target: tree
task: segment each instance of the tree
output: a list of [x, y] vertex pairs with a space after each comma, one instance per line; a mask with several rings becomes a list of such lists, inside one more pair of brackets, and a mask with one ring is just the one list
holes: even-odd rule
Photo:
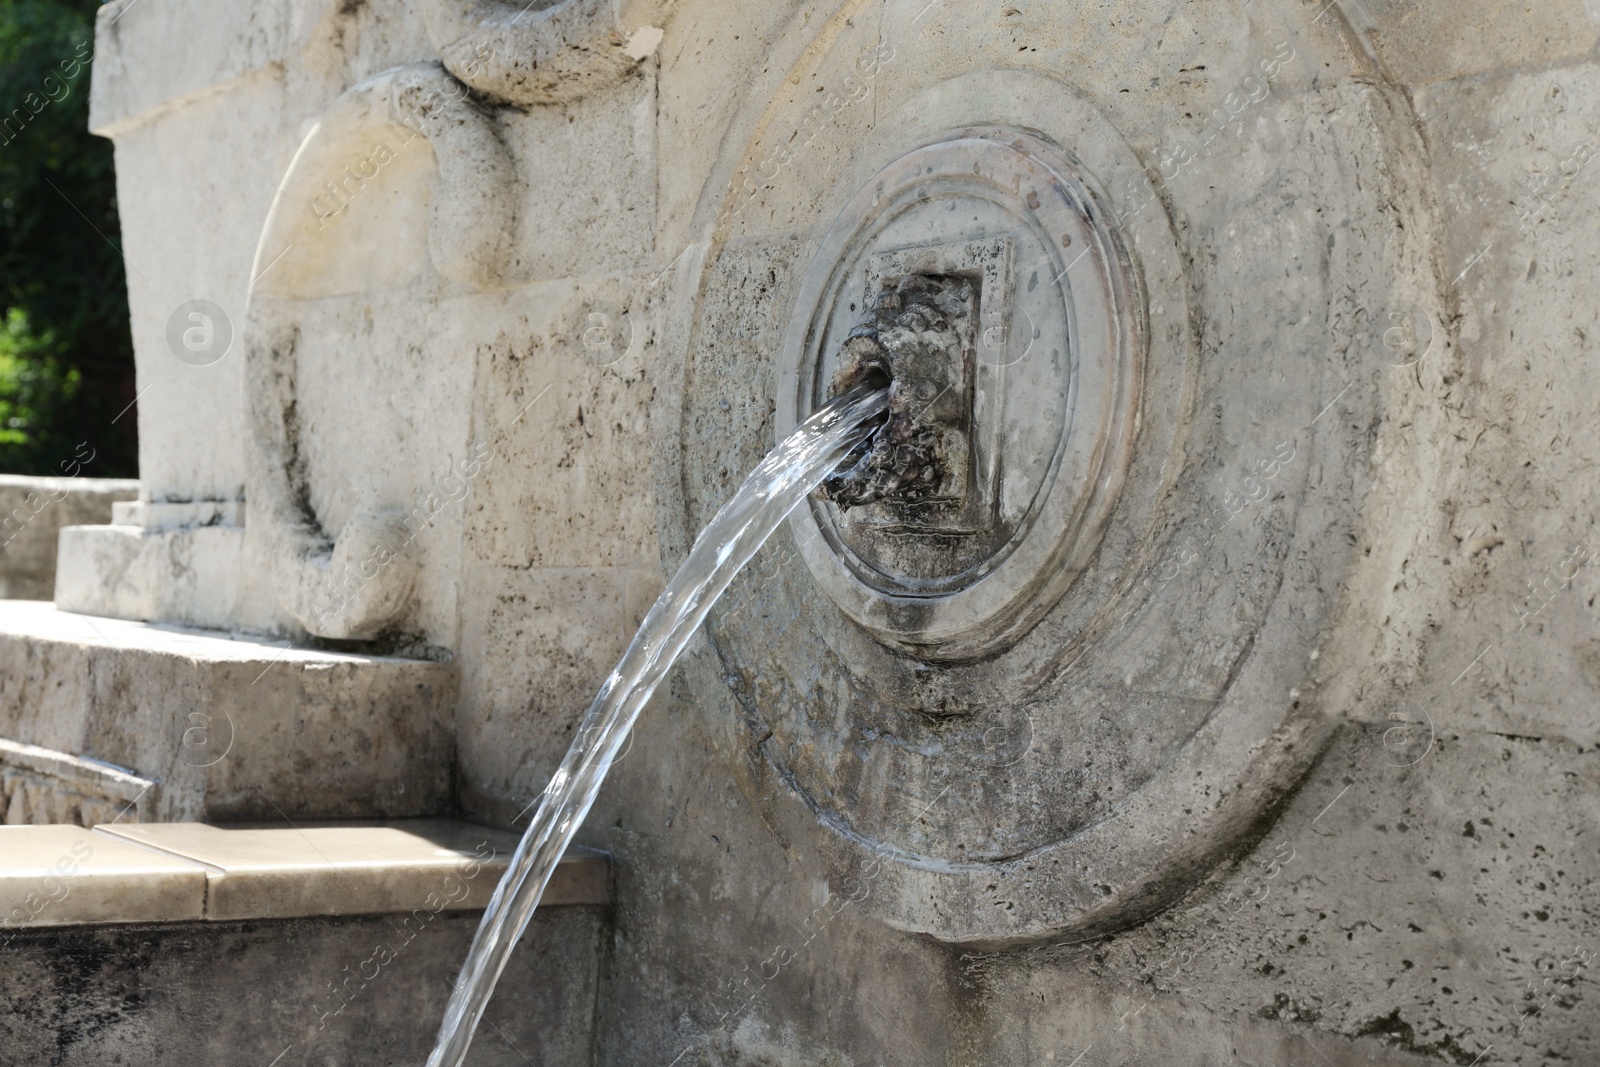
[[0, 0], [0, 472], [55, 475], [83, 440], [95, 448], [92, 476], [134, 476], [138, 472], [134, 369], [123, 258], [121, 254], [111, 145], [87, 131], [89, 74], [97, 0]]

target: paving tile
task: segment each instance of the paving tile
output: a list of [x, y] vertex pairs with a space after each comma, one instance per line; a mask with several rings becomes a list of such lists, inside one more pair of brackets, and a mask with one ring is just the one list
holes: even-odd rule
[[[215, 920], [270, 918], [474, 909], [485, 908], [519, 840], [514, 834], [443, 818], [363, 823], [298, 823], [294, 825], [168, 823], [99, 827], [96, 832], [147, 846], [204, 865], [209, 886], [205, 918]], [[585, 852], [568, 854], [549, 886], [543, 906], [607, 904], [607, 859], [600, 853]]]
[[0, 826], [0, 927], [195, 920], [203, 916], [206, 894], [206, 872], [200, 865], [172, 854], [148, 849], [123, 838], [68, 825]]

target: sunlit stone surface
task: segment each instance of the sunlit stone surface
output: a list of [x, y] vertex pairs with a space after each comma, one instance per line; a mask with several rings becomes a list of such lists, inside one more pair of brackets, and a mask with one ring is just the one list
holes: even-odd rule
[[[805, 406], [807, 287], [836, 220], [895, 161], [979, 127], [1043, 139], [1071, 161], [1080, 231], [1023, 230], [1068, 194], [1022, 184], [906, 245], [1045, 248], [1011, 270], [1011, 306], [1061, 319], [973, 328], [975, 454], [1007, 457], [984, 484], [1023, 531], [1037, 490], [1061, 507], [1020, 632], [926, 634], [955, 610], [840, 599], [849, 575], [814, 521], [781, 531], [731, 589], [624, 751], [579, 841], [612, 854], [613, 907], [538, 917], [492, 1007], [473, 1051], [486, 1062], [707, 1065], [1600, 1062], [1600, 1009], [1593, 994], [1600, 663], [1595, 411], [1600, 121], [1593, 5], [1298, 3], [627, 2], [520, 5], [115, 0], [100, 13], [90, 123], [115, 142], [140, 390], [141, 498], [62, 534], [54, 610], [1, 608], [5, 739], [160, 783], [148, 821], [208, 817], [212, 797], [268, 821], [332, 814], [454, 814], [519, 832], [591, 698], [695, 533]], [[28, 932], [25, 953], [1, 1028], [70, 1063], [272, 1063], [421, 1062], [472, 926], [463, 912], [427, 953], [398, 954], [360, 999], [329, 991], [372, 959], [379, 921]], [[1127, 317], [1094, 318], [1081, 246], [1093, 231], [1126, 269]], [[303, 1015], [297, 1029], [248, 1027], [217, 989], [262, 988]], [[170, 623], [236, 633], [248, 655], [187, 661]], [[915, 249], [883, 247], [840, 284], [844, 322], [873, 270], [916, 261]], [[260, 741], [197, 767], [219, 707]], [[1062, 340], [1053, 378], [1022, 365], [1033, 337]], [[936, 570], [914, 534], [895, 557]], [[75, 610], [105, 633], [62, 637]]]

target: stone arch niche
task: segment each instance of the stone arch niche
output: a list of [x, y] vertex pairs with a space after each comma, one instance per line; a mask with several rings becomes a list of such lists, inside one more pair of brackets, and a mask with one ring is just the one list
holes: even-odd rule
[[[708, 630], [728, 708], [709, 700], [707, 728], [753, 804], [788, 847], [815, 850], [862, 889], [851, 899], [892, 926], [956, 943], [993, 946], [1106, 932], [1141, 920], [1188, 891], [1211, 866], [1258, 837], [1328, 739], [1333, 718], [1313, 680], [1315, 662], [1351, 607], [1340, 600], [1361, 518], [1369, 435], [1381, 412], [1385, 363], [1415, 358], [1350, 329], [1351, 320], [1414, 326], [1422, 344], [1443, 315], [1418, 145], [1405, 103], [1368, 84], [1318, 88], [1315, 49], [1338, 48], [1337, 36], [1307, 20], [1258, 25], [1236, 4], [1173, 16], [1166, 4], [1135, 4], [1186, 43], [1213, 42], [1205, 78], [1146, 100], [1096, 72], [1140, 69], [1147, 40], [1095, 12], [1050, 17], [1070, 27], [1060, 54], [961, 52], [963, 12], [844, 3], [772, 64], [772, 81], [754, 91], [697, 210], [709, 239], [674, 392], [664, 398], [676, 444], [660, 471], [667, 531], [685, 545], [774, 438], [823, 401], [834, 356], [827, 343], [893, 275], [915, 269], [981, 284], [975, 338], [974, 478], [990, 478], [993, 540], [961, 575], [938, 570], [957, 550], [885, 573], [920, 549], [916, 529], [899, 528], [900, 553], [856, 551], [833, 504], [802, 506], [713, 613]], [[1252, 137], [1202, 142], [1213, 104]], [[1188, 111], [1193, 128], [1175, 131], [1170, 116]]]
[[532, 251], [538, 236], [517, 213], [518, 166], [500, 133], [498, 107], [564, 103], [617, 81], [653, 50], [662, 33], [646, 24], [655, 4], [636, 4], [618, 12], [609, 1], [571, 0], [530, 12], [525, 5], [431, 0], [424, 13], [442, 63], [418, 63], [383, 72], [349, 89], [330, 105], [307, 133], [280, 185], [257, 248], [245, 332], [253, 453], [247, 492], [252, 526], [263, 532], [278, 601], [310, 634], [358, 640], [415, 628], [420, 533], [443, 497], [484, 459], [466, 450], [471, 361], [443, 354], [453, 344], [437, 310], [488, 292], [561, 273]]

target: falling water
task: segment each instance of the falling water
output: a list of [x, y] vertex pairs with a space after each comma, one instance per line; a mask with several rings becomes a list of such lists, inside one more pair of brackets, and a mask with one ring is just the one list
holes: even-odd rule
[[887, 409], [888, 390], [862, 385], [822, 408], [771, 451], [699, 535], [683, 564], [654, 604], [620, 662], [604, 682], [578, 728], [576, 737], [544, 792], [541, 803], [490, 902], [453, 990], [428, 1067], [460, 1067], [494, 986], [531, 917], [558, 862], [592, 806], [612, 760], [617, 756], [640, 712], [718, 596], [791, 511], [870, 434], [872, 420]]

